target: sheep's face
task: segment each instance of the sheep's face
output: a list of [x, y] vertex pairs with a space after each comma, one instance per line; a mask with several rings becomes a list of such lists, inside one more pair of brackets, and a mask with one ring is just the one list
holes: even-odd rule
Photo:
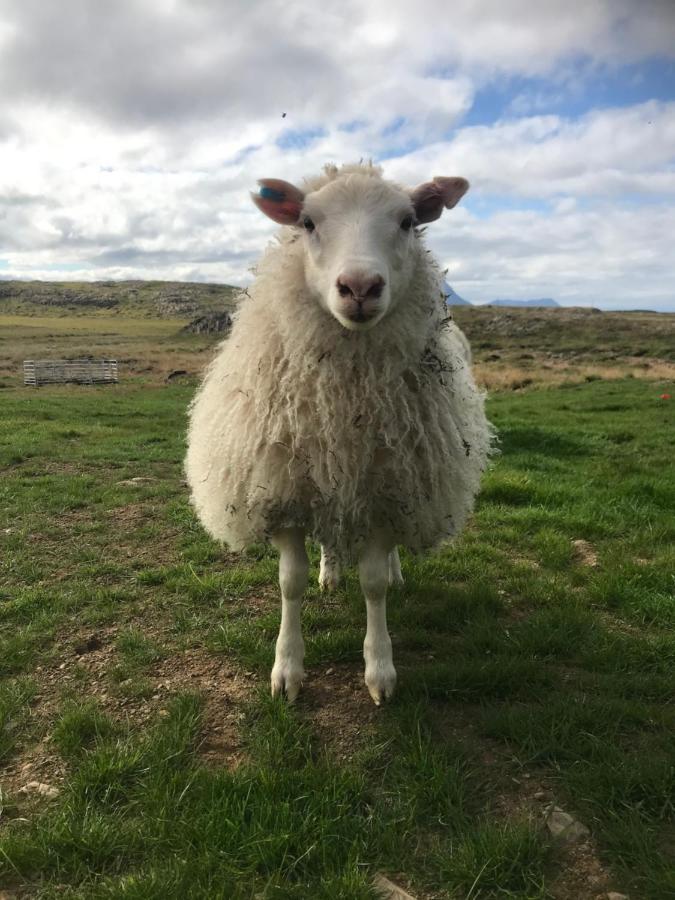
[[454, 206], [469, 186], [464, 179], [438, 178], [409, 192], [372, 174], [353, 172], [328, 182], [319, 189], [305, 194], [288, 183], [271, 179], [260, 180], [260, 195], [252, 195], [257, 206], [275, 221], [301, 229], [305, 253], [305, 276], [309, 290], [319, 304], [345, 328], [355, 331], [369, 330], [384, 318], [404, 296], [411, 280], [414, 262], [415, 226], [439, 218], [444, 207]]

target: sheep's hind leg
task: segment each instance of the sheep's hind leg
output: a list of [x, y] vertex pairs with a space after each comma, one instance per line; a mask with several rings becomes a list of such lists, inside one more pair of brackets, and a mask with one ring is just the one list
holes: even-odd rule
[[389, 554], [388, 560], [389, 568], [389, 585], [403, 585], [404, 581], [402, 573], [399, 555], [397, 546]]
[[322, 545], [321, 550], [321, 554], [319, 578], [319, 586], [322, 591], [332, 592], [338, 587], [340, 578], [340, 563], [335, 553]]
[[303, 663], [304, 657], [304, 645], [301, 629], [301, 601], [308, 579], [309, 564], [305, 548], [303, 529], [289, 528], [278, 532], [272, 537], [272, 542], [279, 552], [279, 578], [282, 605], [280, 630], [276, 643], [275, 660], [271, 675], [271, 690], [273, 697], [285, 693], [290, 703], [295, 700], [299, 692], [304, 675]]
[[384, 534], [378, 533], [365, 545], [359, 561], [359, 573], [361, 586], [365, 597], [367, 610], [367, 629], [364, 642], [365, 682], [373, 701], [378, 706], [393, 695], [397, 677], [393, 662], [391, 640], [387, 631], [386, 612], [386, 593], [389, 580], [389, 568], [391, 545]]

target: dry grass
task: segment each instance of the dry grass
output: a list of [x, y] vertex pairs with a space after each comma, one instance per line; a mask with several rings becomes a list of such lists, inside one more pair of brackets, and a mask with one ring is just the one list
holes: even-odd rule
[[[516, 309], [483, 307], [453, 308], [453, 316], [468, 335], [473, 348], [477, 381], [490, 391], [517, 390], [535, 387], [632, 377], [644, 380], [667, 381], [675, 379], [675, 315], [639, 312], [601, 313], [583, 309]], [[21, 384], [23, 359], [34, 357], [110, 356], [119, 359], [121, 379], [138, 378], [151, 383], [163, 383], [171, 372], [184, 371], [189, 379], [197, 379], [211, 358], [221, 335], [182, 335], [185, 318], [136, 318], [95, 314], [72, 316], [0, 315], [0, 387]]]
[[526, 367], [508, 360], [495, 364], [477, 359], [474, 369], [477, 382], [480, 386], [490, 391], [519, 390], [532, 387], [555, 386], [562, 384], [576, 384], [598, 380], [615, 380], [627, 377], [653, 381], [675, 381], [675, 363], [657, 359], [639, 360], [628, 357], [619, 363], [603, 364], [578, 363], [558, 361], [550, 362], [543, 354], [539, 359], [535, 356]]

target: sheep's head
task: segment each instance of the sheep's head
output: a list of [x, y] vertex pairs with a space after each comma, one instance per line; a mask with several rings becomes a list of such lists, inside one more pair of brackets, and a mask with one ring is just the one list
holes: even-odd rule
[[462, 178], [437, 177], [413, 190], [408, 191], [369, 172], [355, 170], [338, 176], [305, 193], [293, 185], [277, 179], [260, 179], [260, 194], [251, 196], [258, 208], [277, 223], [301, 229], [305, 253], [305, 275], [309, 289], [324, 309], [349, 330], [366, 330], [372, 328], [397, 304], [409, 285], [412, 274], [415, 227], [438, 219], [445, 208], [452, 208], [469, 188], [468, 182]]

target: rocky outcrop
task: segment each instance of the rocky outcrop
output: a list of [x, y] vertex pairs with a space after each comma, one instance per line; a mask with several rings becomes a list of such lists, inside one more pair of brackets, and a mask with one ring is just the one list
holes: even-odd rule
[[232, 316], [226, 311], [220, 311], [203, 315], [198, 317], [182, 329], [183, 333], [203, 334], [214, 333], [223, 333], [228, 332], [232, 324]]

